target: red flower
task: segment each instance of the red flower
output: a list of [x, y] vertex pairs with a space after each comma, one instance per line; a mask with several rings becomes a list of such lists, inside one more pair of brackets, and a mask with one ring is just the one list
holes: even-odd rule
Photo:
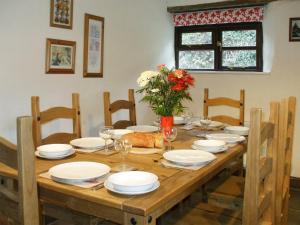
[[178, 83], [171, 88], [173, 91], [180, 91], [185, 89], [185, 86], [179, 83]]
[[186, 77], [185, 75], [185, 79], [186, 83], [190, 84], [188, 85], [193, 85], [194, 83], [194, 79], [191, 75], [187, 75]]
[[172, 73], [171, 72], [168, 76], [168, 81], [172, 82], [176, 82], [177, 79], [176, 78], [174, 74]]

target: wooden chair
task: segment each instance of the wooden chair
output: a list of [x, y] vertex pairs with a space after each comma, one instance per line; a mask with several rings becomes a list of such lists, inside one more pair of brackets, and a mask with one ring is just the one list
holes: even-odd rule
[[[292, 148], [294, 128], [296, 99], [295, 97], [290, 97], [287, 99], [282, 100], [280, 104], [279, 121], [278, 153], [274, 155], [274, 161], [277, 167], [276, 201], [276, 224], [285, 225], [287, 224], [288, 205], [289, 195], [289, 184], [291, 169], [291, 164]], [[243, 201], [243, 196], [245, 181], [239, 177], [235, 176], [232, 176], [221, 184], [214, 190], [208, 190], [208, 203], [211, 205], [234, 210], [238, 210], [242, 207]]]
[[295, 119], [296, 97], [290, 97], [281, 101], [280, 115], [279, 122], [279, 139], [277, 159], [277, 173], [276, 196], [275, 200], [276, 208], [276, 224], [287, 225], [288, 217], [288, 208], [290, 185], [291, 166], [292, 154], [293, 143], [294, 129]]
[[[31, 99], [31, 103], [33, 120], [33, 134], [35, 146], [38, 146], [43, 144], [60, 143], [69, 143], [73, 139], [81, 137], [80, 114], [79, 99], [79, 93], [72, 93], [72, 108], [62, 107], [53, 107], [41, 112], [40, 110], [39, 97], [34, 95]], [[52, 134], [48, 137], [42, 138], [41, 126], [56, 119], [73, 119], [73, 133], [56, 133]]]
[[[128, 100], [117, 100], [111, 103], [110, 100], [110, 93], [108, 92], [104, 92], [103, 95], [104, 103], [104, 107], [105, 125], [108, 126], [112, 126], [116, 129], [122, 129], [127, 127], [130, 126], [136, 125], [136, 111], [135, 107], [134, 90], [129, 88], [128, 93]], [[112, 121], [112, 114], [123, 109], [128, 109], [129, 111], [129, 120], [122, 120], [116, 121], [114, 124]]]
[[5, 174], [1, 174], [3, 180], [0, 185], [0, 212], [8, 219], [5, 221], [2, 219], [2, 224], [6, 222], [10, 224], [35, 225], [39, 225], [39, 208], [36, 177], [34, 159], [35, 161], [34, 148], [35, 150], [32, 138], [32, 117], [19, 117], [17, 120], [17, 147], [6, 140], [0, 137], [0, 162], [9, 167], [18, 170], [17, 182], [18, 180], [17, 191], [12, 180], [5, 178]]
[[247, 225], [270, 224], [274, 224], [275, 212], [275, 188], [277, 175], [276, 174], [277, 165], [273, 162], [273, 158], [277, 151], [278, 139], [279, 107], [279, 103], [271, 103], [271, 108], [270, 117], [268, 122], [262, 122], [262, 109], [251, 109], [250, 128], [247, 153], [247, 168], [246, 172], [244, 196], [242, 221], [238, 218], [229, 217], [220, 212], [205, 210], [199, 207], [188, 208], [180, 218], [178, 218], [178, 212], [172, 213], [165, 218], [166, 225], [193, 225], [204, 224], [215, 225], [228, 224], [233, 225], [240, 224]]
[[245, 99], [245, 92], [242, 88], [240, 91], [240, 99], [238, 100], [233, 99], [225, 97], [209, 98], [209, 89], [205, 87], [204, 92], [204, 101], [203, 116], [205, 117], [209, 117], [209, 109], [210, 107], [221, 106], [225, 106], [232, 107], [238, 109], [239, 109], [239, 118], [235, 118], [231, 116], [223, 115], [219, 115], [211, 116], [210, 118], [215, 121], [220, 121], [220, 122], [232, 125], [238, 125], [236, 126], [243, 125], [244, 123], [244, 119]]

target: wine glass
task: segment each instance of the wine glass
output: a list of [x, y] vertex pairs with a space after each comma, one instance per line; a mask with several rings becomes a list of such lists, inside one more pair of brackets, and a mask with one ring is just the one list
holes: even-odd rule
[[107, 141], [111, 139], [112, 135], [112, 133], [113, 127], [111, 126], [104, 126], [100, 131], [99, 133], [100, 137], [104, 139], [105, 143], [105, 153], [107, 153], [109, 151], [107, 143]]
[[211, 123], [211, 121], [209, 117], [205, 116], [203, 116], [200, 120], [201, 125], [204, 127], [204, 132], [205, 130], [204, 135], [208, 134], [207, 133], [208, 127]]
[[177, 133], [177, 128], [175, 127], [171, 127], [173, 128], [163, 128], [162, 131], [164, 139], [167, 140], [168, 143], [167, 150], [171, 150], [172, 149], [171, 142], [172, 141], [176, 139]]

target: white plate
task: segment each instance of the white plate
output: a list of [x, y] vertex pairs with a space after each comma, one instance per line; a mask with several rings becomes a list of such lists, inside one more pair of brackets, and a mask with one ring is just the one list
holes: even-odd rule
[[158, 181], [158, 177], [155, 174], [147, 172], [141, 171], [124, 171], [126, 172], [121, 172], [113, 174], [107, 178], [108, 182], [113, 186], [114, 190], [123, 191], [128, 192], [143, 191], [150, 189], [151, 189], [154, 184], [154, 183]]
[[196, 165], [200, 165], [205, 164], [210, 162], [216, 158], [213, 154], [208, 152], [199, 150], [197, 151], [190, 149], [184, 149], [180, 150], [175, 150], [169, 151], [163, 154], [163, 157], [167, 160], [174, 163], [186, 166]]
[[222, 140], [226, 142], [227, 143], [236, 143], [241, 142], [245, 140], [245, 138], [246, 137], [235, 134], [221, 133], [213, 133], [211, 134], [207, 134], [206, 137], [207, 139]]
[[193, 144], [194, 145], [199, 147], [199, 149], [212, 150], [217, 150], [224, 147], [226, 143], [225, 141], [221, 140], [196, 140], [198, 141], [194, 141]]
[[[76, 147], [83, 149], [100, 149], [105, 147], [105, 142], [103, 138], [99, 137], [86, 137], [88, 138], [83, 138], [75, 139], [71, 141], [70, 140], [70, 144]], [[112, 145], [113, 143], [113, 141], [112, 140], [108, 140], [107, 143], [108, 145]]]
[[37, 151], [39, 150], [35, 151], [35, 155], [38, 157], [48, 159], [62, 159], [74, 154], [75, 152], [74, 148], [73, 150], [72, 148], [69, 152], [63, 155], [57, 155], [51, 156], [53, 155], [46, 156], [48, 155], [44, 156], [46, 155], [41, 155], [39, 151]]
[[45, 144], [47, 145], [42, 145], [37, 147], [37, 151], [39, 151], [39, 155], [46, 156], [44, 157], [49, 157], [60, 156], [68, 154], [73, 147], [71, 145], [65, 144]]
[[159, 128], [155, 126], [145, 125], [139, 125], [135, 126], [130, 126], [125, 129], [131, 130], [135, 132], [155, 132], [159, 130]]
[[225, 126], [225, 131], [229, 132], [227, 133], [242, 135], [248, 135], [249, 129], [248, 127], [242, 126], [227, 126], [226, 128]]
[[128, 134], [129, 133], [133, 133], [134, 131], [126, 129], [113, 129], [115, 130], [110, 130], [111, 134], [112, 134], [112, 138], [114, 139], [118, 139], [122, 137], [122, 135]]
[[211, 121], [211, 122], [208, 126], [208, 127], [215, 128], [220, 127], [224, 125], [222, 122], [216, 121]]
[[52, 179], [60, 182], [63, 180], [70, 182], [79, 182], [86, 181], [98, 178], [110, 172], [110, 167], [104, 164], [95, 162], [88, 162], [82, 161], [80, 162], [73, 162], [60, 164], [50, 168], [49, 171], [49, 175], [50, 173]]
[[190, 146], [193, 148], [191, 149], [204, 151], [212, 153], [218, 153], [226, 151], [228, 149], [228, 145], [227, 147], [226, 145], [221, 148], [216, 150], [204, 149], [203, 149], [198, 146], [194, 145]]
[[177, 116], [172, 117], [174, 118], [174, 124], [176, 125], [185, 124], [185, 118], [183, 117]]
[[[211, 121], [209, 125], [208, 124], [208, 128], [218, 128], [223, 126], [225, 125], [221, 122], [217, 121]], [[196, 126], [202, 127], [203, 125], [198, 119], [197, 121], [193, 121], [192, 124]]]
[[104, 187], [110, 191], [120, 194], [129, 195], [138, 195], [147, 193], [151, 192], [155, 190], [160, 186], [160, 182], [159, 181], [155, 182], [153, 186], [150, 189], [141, 191], [132, 191], [134, 192], [126, 191], [122, 191], [114, 189], [113, 185], [108, 182], [108, 181], [107, 179], [104, 183]]

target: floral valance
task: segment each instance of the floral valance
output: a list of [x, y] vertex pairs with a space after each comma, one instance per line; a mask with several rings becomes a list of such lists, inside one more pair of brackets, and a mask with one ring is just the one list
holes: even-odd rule
[[263, 14], [264, 10], [263, 6], [256, 6], [258, 7], [236, 8], [214, 10], [200, 11], [196, 12], [178, 13], [173, 15], [174, 22], [175, 26], [188, 26], [198, 25], [219, 24], [230, 23], [253, 22], [259, 22], [263, 20]]

